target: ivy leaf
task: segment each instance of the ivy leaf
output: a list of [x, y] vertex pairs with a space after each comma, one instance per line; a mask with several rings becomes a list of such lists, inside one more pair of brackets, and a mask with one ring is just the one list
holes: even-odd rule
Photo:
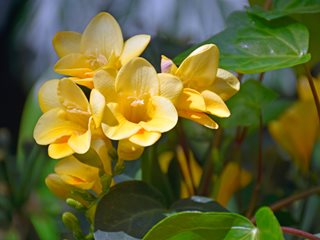
[[100, 201], [97, 207], [95, 218], [95, 237], [97, 240], [99, 236], [103, 236], [103, 232], [113, 234], [109, 232], [123, 232], [135, 238], [140, 238], [155, 224], [160, 220], [165, 217], [164, 213], [166, 209], [164, 205], [163, 196], [158, 191], [142, 181], [127, 181], [115, 185]]
[[315, 13], [320, 12], [320, 0], [306, 0], [300, 1], [302, 0], [274, 0], [272, 4], [272, 9], [268, 10], [268, 11], [259, 6], [255, 6], [247, 10], [250, 12], [268, 20], [270, 20], [274, 19], [293, 14]]
[[238, 72], [247, 74], [264, 72], [293, 66], [304, 63], [310, 60], [311, 56], [307, 53], [309, 37], [308, 29], [304, 25], [292, 21], [288, 19], [282, 19], [271, 21], [270, 22], [248, 13], [242, 12], [235, 12], [229, 17], [226, 29], [209, 39], [188, 50], [177, 56], [174, 60], [177, 64], [181, 63], [185, 57], [198, 46], [208, 43], [214, 43], [220, 48], [220, 67]]
[[171, 239], [169, 240], [200, 239], [222, 240], [221, 239], [227, 240], [236, 239], [249, 240], [256, 239], [257, 230], [253, 224], [247, 219], [238, 214], [228, 213], [222, 213], [210, 212], [206, 213], [192, 212], [184, 212], [180, 213], [177, 213], [166, 218], [153, 227], [144, 237], [143, 240], [151, 240], [155, 239], [160, 240], [164, 240]]
[[259, 230], [259, 239], [263, 239], [284, 240], [283, 234], [278, 221], [269, 207], [263, 207], [259, 209], [255, 215], [256, 219], [256, 223]]
[[260, 121], [259, 117], [261, 112], [278, 96], [275, 92], [264, 86], [260, 82], [253, 80], [248, 80], [242, 84], [239, 92], [227, 101], [227, 104], [230, 110], [231, 114], [229, 118], [219, 120], [219, 123], [226, 127], [234, 127], [239, 126], [254, 127], [258, 126]]

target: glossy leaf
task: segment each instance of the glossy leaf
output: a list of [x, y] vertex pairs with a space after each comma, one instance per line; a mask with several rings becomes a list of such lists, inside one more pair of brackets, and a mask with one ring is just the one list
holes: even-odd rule
[[230, 110], [231, 114], [229, 118], [221, 120], [221, 124], [225, 127], [245, 126], [250, 127], [248, 126], [255, 127], [259, 125], [259, 115], [261, 111], [277, 97], [277, 94], [271, 90], [263, 86], [260, 82], [253, 80], [248, 80], [241, 85], [240, 91], [227, 102], [227, 104]]
[[276, 0], [272, 1], [272, 8], [269, 10], [265, 10], [261, 7], [257, 6], [252, 7], [254, 8], [249, 9], [249, 13], [250, 12], [264, 18], [268, 20], [270, 20], [293, 14], [314, 13], [320, 12], [320, 0], [302, 0], [304, 1], [298, 0]]
[[99, 231], [102, 232], [123, 232], [133, 237], [138, 238], [142, 237], [152, 226], [160, 220], [165, 217], [164, 213], [165, 209], [162, 195], [157, 191], [146, 183], [139, 181], [127, 181], [118, 184], [111, 188], [109, 192], [101, 199], [97, 207], [95, 218], [95, 232]]
[[207, 43], [214, 43], [220, 48], [220, 67], [242, 73], [257, 73], [284, 68], [293, 66], [304, 63], [310, 60], [310, 54], [308, 54], [308, 47], [309, 35], [308, 30], [304, 25], [284, 19], [269, 22], [253, 15], [242, 12], [236, 12], [231, 14], [228, 20], [228, 27], [220, 33], [181, 54], [174, 59], [177, 64], [180, 64], [187, 55], [198, 46]]
[[278, 221], [271, 210], [267, 207], [263, 207], [259, 209], [255, 215], [256, 219], [256, 223], [259, 230], [259, 239], [265, 239], [282, 240], [284, 239], [283, 234]]
[[142, 240], [178, 240], [189, 239], [206, 240], [204, 239], [219, 240], [223, 239], [225, 240], [238, 239], [247, 240], [255, 239], [257, 232], [257, 230], [249, 220], [237, 214], [229, 213], [217, 213], [211, 212], [207, 213], [191, 212], [182, 212], [170, 216], [166, 218], [153, 227]]

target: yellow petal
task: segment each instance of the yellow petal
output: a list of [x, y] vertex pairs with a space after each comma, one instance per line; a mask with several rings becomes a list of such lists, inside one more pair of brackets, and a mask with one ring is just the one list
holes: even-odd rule
[[171, 130], [176, 124], [178, 120], [178, 115], [176, 110], [173, 104], [167, 99], [163, 97], [158, 96], [154, 96], [151, 100], [151, 104], [149, 105], [148, 114], [151, 120], [147, 121], [142, 121], [138, 124], [146, 130], [151, 132], [153, 131], [162, 133]]
[[109, 153], [113, 151], [114, 151], [111, 141], [109, 139], [105, 138], [106, 139], [93, 139], [92, 142], [92, 147], [94, 150], [98, 155], [99, 156], [104, 168], [104, 172], [108, 175], [112, 176], [112, 165], [111, 167], [112, 160]]
[[90, 96], [90, 102], [91, 112], [95, 125], [96, 128], [100, 127], [101, 122], [103, 117], [105, 105], [106, 105], [105, 99], [103, 95], [97, 90], [96, 89], [92, 89]]
[[48, 150], [48, 154], [51, 158], [56, 159], [60, 159], [71, 155], [75, 153], [74, 152], [73, 150], [67, 143], [63, 142], [64, 143], [53, 143], [49, 145]]
[[159, 95], [159, 80], [156, 72], [152, 65], [146, 60], [142, 58], [138, 57], [130, 61], [120, 69], [116, 79], [115, 86], [116, 92], [128, 96], [140, 98], [147, 94], [154, 95]]
[[140, 34], [142, 35], [137, 35], [130, 38], [125, 42], [122, 53], [121, 54], [120, 60], [122, 65], [124, 65], [128, 62], [135, 57], [138, 57], [145, 49], [149, 43], [151, 37], [148, 35]]
[[104, 118], [109, 120], [113, 118], [117, 121], [107, 121], [109, 122], [103, 121], [102, 124], [102, 128], [105, 135], [109, 138], [113, 140], [117, 140], [129, 138], [129, 137], [138, 132], [141, 128], [139, 125], [128, 121], [125, 118], [120, 111], [119, 106], [117, 103], [108, 103], [107, 105], [110, 110], [109, 112], [105, 112], [104, 117]]
[[178, 146], [177, 149], [177, 157], [180, 167], [183, 177], [185, 183], [189, 194], [190, 194], [190, 196], [194, 195], [194, 189], [191, 177], [190, 172], [188, 168], [188, 165], [186, 157], [183, 150], [181, 146]]
[[153, 145], [161, 136], [161, 133], [157, 132], [150, 132], [142, 129], [140, 131], [129, 138], [130, 141], [140, 146], [145, 147]]
[[84, 78], [86, 78], [88, 73], [92, 72], [91, 66], [87, 58], [83, 55], [79, 53], [73, 53], [65, 56], [58, 60], [54, 67], [54, 71], [60, 74], [77, 77]]
[[191, 120], [200, 124], [208, 128], [212, 129], [216, 129], [218, 128], [218, 124], [208, 116], [204, 113], [192, 111], [178, 110], [178, 115], [181, 117]]
[[86, 132], [80, 135], [75, 134], [71, 135], [71, 136], [68, 141], [68, 145], [77, 153], [82, 154], [88, 151], [90, 147], [91, 137], [91, 132], [90, 127]]
[[309, 168], [311, 157], [316, 140], [319, 135], [319, 126], [317, 116], [317, 112], [313, 100], [309, 101], [300, 101], [295, 103], [281, 115], [279, 119], [271, 122], [269, 125], [269, 129], [270, 133], [274, 139], [282, 148], [286, 150], [293, 159], [295, 163], [302, 171], [306, 172]]
[[144, 150], [144, 148], [136, 144], [131, 142], [127, 139], [123, 139], [125, 140], [120, 140], [118, 143], [117, 154], [118, 152], [118, 157], [123, 160], [134, 160], [139, 158], [142, 154]]
[[42, 111], [42, 112], [46, 112], [54, 108], [61, 107], [58, 96], [57, 91], [59, 81], [58, 79], [55, 79], [47, 81], [40, 87], [38, 94], [39, 104]]
[[193, 89], [188, 88], [184, 88], [182, 92], [176, 102], [176, 104], [175, 104], [178, 110], [192, 110], [199, 111], [201, 112], [206, 111], [206, 107], [204, 99], [202, 95], [197, 91]]
[[54, 37], [52, 42], [55, 50], [57, 54], [60, 58], [67, 55], [71, 53], [79, 53], [80, 51], [80, 46], [81, 34], [77, 32], [72, 32], [66, 31], [68, 32], [58, 32]]
[[216, 78], [213, 83], [210, 87], [209, 89], [217, 94], [224, 100], [226, 100], [233, 96], [240, 88], [240, 83], [236, 76], [235, 76], [231, 73], [223, 69], [218, 68]]
[[201, 94], [204, 98], [206, 106], [206, 112], [211, 113], [209, 114], [215, 115], [219, 117], [228, 117], [230, 116], [230, 112], [228, 108], [222, 99], [216, 94], [208, 90], [206, 90], [201, 93]]
[[99, 181], [99, 170], [98, 168], [87, 165], [81, 162], [74, 157], [70, 156], [61, 160], [56, 164], [55, 168], [55, 172], [60, 176], [62, 180], [68, 184], [85, 190], [90, 189], [95, 185], [96, 181]]
[[164, 73], [170, 73], [175, 74], [178, 68], [177, 67], [172, 60], [163, 55], [161, 55], [161, 72]]
[[[303, 76], [299, 78], [297, 84], [297, 92], [300, 100], [312, 100], [314, 99], [313, 96], [308, 79], [304, 76]], [[314, 78], [313, 79], [314, 85], [318, 96], [320, 97], [320, 76], [318, 79]]]
[[219, 186], [218, 191], [215, 198], [217, 202], [219, 202], [222, 206], [226, 206], [231, 198], [235, 192], [239, 190], [249, 184], [252, 178], [250, 172], [240, 168], [239, 164], [234, 162], [231, 162], [227, 164], [227, 165], [224, 169], [219, 178]]
[[84, 93], [79, 86], [77, 86], [74, 82], [69, 79], [65, 78], [67, 79], [62, 79], [59, 81], [58, 90], [58, 94], [61, 104], [70, 112], [81, 113], [85, 114], [89, 112], [89, 103]]
[[109, 69], [107, 70], [101, 70], [96, 73], [93, 78], [94, 87], [102, 93], [106, 99], [107, 102], [114, 102], [116, 98], [115, 85], [115, 78], [116, 74], [114, 70]]
[[81, 42], [81, 51], [87, 56], [94, 56], [99, 57], [99, 55], [103, 55], [108, 59], [113, 52], [116, 56], [120, 56], [123, 46], [123, 39], [120, 27], [116, 20], [110, 14], [105, 12], [101, 12], [94, 17], [87, 26], [82, 35]]
[[159, 156], [159, 165], [162, 172], [166, 174], [168, 173], [168, 171], [170, 164], [174, 157], [174, 153], [171, 151], [166, 151], [162, 153]]
[[93, 87], [93, 78], [91, 77], [84, 78], [72, 77], [67, 77], [74, 82], [79, 85], [84, 86], [90, 89], [94, 88]]
[[180, 79], [171, 74], [163, 73], [159, 73], [158, 76], [160, 83], [160, 96], [167, 98], [173, 102], [177, 101], [176, 100], [180, 95], [182, 91], [183, 87], [183, 85]]
[[34, 138], [38, 144], [42, 145], [46, 145], [51, 143], [64, 136], [69, 136], [75, 132], [83, 132], [84, 128], [77, 124], [70, 121], [66, 120], [66, 114], [62, 109], [56, 108], [44, 113], [39, 119], [35, 127], [33, 134]]
[[216, 76], [218, 66], [219, 56], [219, 51], [215, 44], [207, 44], [198, 48], [191, 53], [181, 64], [175, 74], [182, 78], [182, 81], [185, 83], [191, 84], [191, 87], [196, 86], [201, 88], [208, 86], [212, 84]]

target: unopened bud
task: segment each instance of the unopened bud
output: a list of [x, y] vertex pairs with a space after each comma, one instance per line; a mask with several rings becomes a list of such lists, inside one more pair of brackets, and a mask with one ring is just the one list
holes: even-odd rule
[[66, 201], [67, 204], [72, 207], [78, 210], [85, 210], [86, 208], [83, 204], [76, 200], [72, 198], [67, 198]]
[[62, 216], [62, 220], [65, 226], [72, 232], [74, 237], [77, 239], [83, 239], [84, 237], [84, 236], [80, 227], [80, 223], [78, 219], [73, 213], [69, 212], [64, 212]]

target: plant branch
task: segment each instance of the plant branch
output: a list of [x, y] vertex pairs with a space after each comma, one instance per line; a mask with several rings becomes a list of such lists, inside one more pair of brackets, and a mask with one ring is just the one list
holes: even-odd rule
[[300, 193], [292, 195], [275, 203], [270, 206], [271, 210], [275, 212], [293, 203], [298, 200], [303, 199], [317, 193], [320, 193], [320, 186], [319, 186], [312, 188]]
[[297, 229], [289, 227], [281, 227], [281, 228], [284, 234], [285, 233], [301, 237], [311, 240], [320, 240], [320, 238], [310, 233]]
[[311, 89], [314, 100], [316, 107], [318, 115], [319, 123], [320, 121], [320, 105], [319, 96], [317, 95], [317, 91], [313, 81], [313, 79], [309, 69], [306, 64], [304, 66], [306, 75]]
[[252, 216], [257, 203], [261, 187], [262, 179], [262, 161], [263, 155], [262, 151], [263, 139], [263, 127], [262, 114], [260, 110], [259, 119], [259, 143], [258, 152], [257, 171], [257, 177], [255, 185], [252, 196], [250, 201], [248, 210], [246, 214], [246, 215], [248, 218]]

